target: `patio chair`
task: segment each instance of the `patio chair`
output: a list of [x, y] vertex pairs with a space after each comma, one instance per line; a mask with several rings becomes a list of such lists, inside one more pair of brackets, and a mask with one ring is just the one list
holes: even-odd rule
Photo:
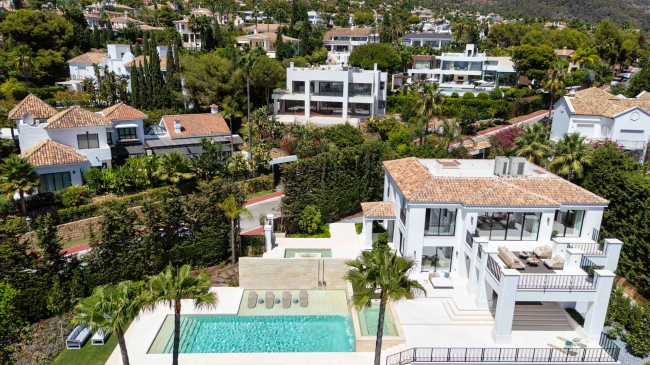
[[107, 339], [111, 332], [107, 331], [106, 334], [102, 328], [99, 328], [92, 337], [91, 340], [91, 344], [94, 345], [104, 345]]
[[274, 304], [274, 301], [275, 297], [273, 292], [269, 291], [268, 290], [265, 294], [265, 307], [269, 309], [273, 308]]
[[257, 304], [258, 296], [257, 292], [255, 291], [251, 291], [248, 296], [247, 303], [247, 307], [250, 308], [255, 308]]
[[543, 245], [545, 246], [540, 246], [534, 249], [533, 253], [539, 258], [542, 259], [550, 259], [552, 255], [552, 248], [547, 245]]
[[300, 306], [303, 307], [303, 308], [308, 306], [308, 294], [306, 290], [301, 290], [299, 293], [299, 298]]
[[558, 255], [551, 259], [544, 259], [543, 261], [545, 266], [550, 269], [553, 270], [562, 270], [564, 265], [564, 258], [563, 258]]
[[66, 341], [66, 349], [81, 349], [83, 345], [88, 338], [90, 334], [90, 329], [82, 325], [77, 325], [73, 330], [67, 338]]
[[570, 356], [576, 356], [577, 354], [577, 352], [568, 350], [568, 349], [561, 348], [552, 344], [548, 343], [547, 345], [555, 350], [565, 354], [567, 354]]
[[284, 291], [282, 295], [282, 307], [285, 309], [287, 309], [291, 307], [292, 296], [290, 292], [288, 291]]

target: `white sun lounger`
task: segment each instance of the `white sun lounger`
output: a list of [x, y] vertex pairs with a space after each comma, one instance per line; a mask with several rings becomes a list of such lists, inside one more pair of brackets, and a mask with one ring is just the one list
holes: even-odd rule
[[257, 304], [258, 299], [258, 295], [256, 291], [251, 291], [248, 296], [247, 303], [247, 307], [250, 308], [255, 308]]
[[83, 345], [88, 338], [90, 334], [90, 329], [82, 325], [77, 325], [73, 330], [67, 338], [66, 341], [66, 349], [81, 349]]
[[274, 293], [270, 291], [267, 291], [265, 294], [265, 304], [266, 308], [270, 309], [273, 308], [274, 304], [274, 298], [275, 300]]
[[287, 309], [291, 307], [292, 296], [290, 292], [288, 291], [284, 291], [282, 295], [282, 307], [285, 309]]
[[94, 345], [104, 345], [110, 333], [111, 332], [108, 332], [104, 333], [104, 330], [100, 328], [95, 333], [92, 337], [91, 340], [91, 344]]

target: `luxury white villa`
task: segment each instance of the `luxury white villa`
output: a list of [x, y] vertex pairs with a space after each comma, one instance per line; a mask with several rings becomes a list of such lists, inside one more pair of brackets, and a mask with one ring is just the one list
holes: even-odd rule
[[464, 53], [444, 53], [440, 56], [421, 56], [429, 59], [417, 59], [418, 56], [414, 56], [413, 68], [408, 70], [408, 83], [426, 82], [436, 82], [444, 90], [460, 92], [475, 88], [475, 82], [480, 83], [482, 87], [507, 86], [516, 86], [518, 82], [518, 74], [515, 70], [509, 57], [489, 57], [484, 53], [478, 53], [473, 44], [468, 44]]
[[324, 36], [323, 45], [328, 52], [328, 58], [327, 62], [330, 64], [348, 64], [350, 55], [354, 48], [358, 46], [379, 42], [379, 37], [378, 33], [373, 33], [372, 28], [360, 28], [355, 26], [348, 28], [334, 28], [328, 31]]
[[294, 67], [292, 62], [287, 70], [286, 89], [274, 89], [272, 96], [274, 103], [274, 112], [282, 122], [308, 122], [327, 125], [349, 122], [355, 125], [377, 114], [385, 115], [387, 92], [387, 73], [379, 71], [376, 64], [374, 70], [365, 70], [353, 67], [333, 66], [315, 66], [308, 68]]
[[447, 44], [451, 43], [453, 39], [449, 34], [427, 33], [411, 33], [406, 35], [401, 38], [401, 45], [412, 46], [431, 47], [435, 49], [440, 49]]
[[[213, 287], [220, 299], [217, 308], [195, 310], [190, 300], [183, 304], [180, 361], [195, 364], [372, 364], [379, 308], [375, 305], [359, 309], [349, 305], [354, 290], [345, 277], [348, 261], [356, 258], [377, 239], [378, 222], [388, 233], [390, 246], [398, 254], [414, 259], [417, 265], [410, 278], [420, 281], [426, 290], [415, 298], [387, 305], [382, 346], [382, 364], [440, 363], [457, 364], [483, 363], [570, 364], [618, 363], [619, 349], [602, 331], [622, 243], [615, 239], [599, 240], [598, 230], [607, 201], [522, 159], [498, 158], [494, 160], [428, 160], [409, 158], [385, 162], [384, 200], [362, 204], [363, 218], [361, 235], [352, 223], [332, 223], [329, 227], [331, 238], [288, 238], [274, 230], [274, 214], [268, 214], [264, 229], [266, 249], [262, 257], [242, 257], [239, 262], [239, 288]], [[169, 361], [172, 343], [173, 309], [163, 306], [142, 313], [126, 332], [130, 360], [143, 365]], [[564, 309], [574, 309], [585, 317], [584, 325], [578, 324]], [[120, 354], [116, 348], [107, 364], [119, 364]]]
[[586, 142], [600, 142], [611, 141], [616, 143], [621, 148], [632, 152], [636, 159], [643, 162], [647, 151], [647, 143], [650, 136], [650, 94], [643, 92], [635, 98], [626, 98], [622, 96], [616, 96], [597, 88], [591, 88], [576, 92], [574, 96], [565, 96], [555, 104], [551, 132], [551, 139], [560, 139], [564, 134], [577, 133], [586, 138]]

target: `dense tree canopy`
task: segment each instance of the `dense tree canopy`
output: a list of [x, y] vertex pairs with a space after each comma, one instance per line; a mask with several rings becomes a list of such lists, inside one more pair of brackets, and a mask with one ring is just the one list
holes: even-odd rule
[[381, 43], [373, 43], [356, 47], [350, 55], [349, 62], [350, 65], [360, 67], [367, 70], [373, 70], [375, 62], [377, 65], [379, 70], [392, 73], [399, 70], [401, 67], [401, 58], [397, 53], [390, 45]]

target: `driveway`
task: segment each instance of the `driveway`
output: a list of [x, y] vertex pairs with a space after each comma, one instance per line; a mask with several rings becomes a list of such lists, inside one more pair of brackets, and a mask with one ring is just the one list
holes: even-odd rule
[[240, 219], [241, 232], [245, 232], [256, 228], [261, 227], [259, 221], [259, 217], [261, 214], [265, 214], [273, 213], [277, 217], [280, 215], [279, 210], [280, 203], [282, 197], [276, 197], [249, 205], [245, 207], [251, 212], [253, 216], [252, 220], [245, 218]]

